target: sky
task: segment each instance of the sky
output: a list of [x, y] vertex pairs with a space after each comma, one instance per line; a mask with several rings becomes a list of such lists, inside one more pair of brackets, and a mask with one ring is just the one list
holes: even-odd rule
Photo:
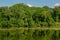
[[35, 6], [39, 7], [42, 6], [50, 6], [48, 7], [59, 6], [60, 4], [60, 0], [0, 0], [0, 6], [10, 6], [14, 4], [21, 3], [29, 4]]

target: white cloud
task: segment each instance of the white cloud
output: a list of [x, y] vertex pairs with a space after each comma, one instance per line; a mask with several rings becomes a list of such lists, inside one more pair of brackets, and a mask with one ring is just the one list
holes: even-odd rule
[[60, 6], [59, 2], [58, 4], [57, 2], [54, 6]]
[[32, 7], [32, 5], [28, 4], [26, 4], [30, 7]]

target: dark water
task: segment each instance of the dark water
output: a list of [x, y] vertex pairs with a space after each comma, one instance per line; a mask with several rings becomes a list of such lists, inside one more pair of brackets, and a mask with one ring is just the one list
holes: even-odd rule
[[0, 30], [0, 40], [60, 40], [60, 30], [35, 30], [31, 29], [29, 30], [25, 30], [21, 29], [23, 30]]

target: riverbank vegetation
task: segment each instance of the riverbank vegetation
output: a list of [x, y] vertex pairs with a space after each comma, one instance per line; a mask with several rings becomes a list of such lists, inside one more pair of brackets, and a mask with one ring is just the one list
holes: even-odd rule
[[36, 27], [55, 27], [60, 26], [60, 6], [57, 6], [53, 8], [50, 8], [46, 6], [40, 7], [30, 7], [24, 4], [17, 4], [13, 5], [9, 7], [5, 6], [7, 7], [0, 7], [0, 28], [7, 28], [18, 27], [16, 28], [25, 27], [29, 27], [27, 28]]

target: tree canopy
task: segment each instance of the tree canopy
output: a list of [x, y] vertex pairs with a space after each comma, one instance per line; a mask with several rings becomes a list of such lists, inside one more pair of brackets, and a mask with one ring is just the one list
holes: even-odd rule
[[60, 6], [52, 8], [46, 7], [48, 6], [40, 7], [30, 7], [22, 3], [23, 4], [16, 4], [12, 6], [8, 7], [7, 6], [5, 7], [0, 7], [0, 28], [5, 28], [16, 27], [20, 28], [18, 27], [30, 27], [28, 28], [33, 27], [47, 27], [60, 26], [59, 24], [60, 20]]

